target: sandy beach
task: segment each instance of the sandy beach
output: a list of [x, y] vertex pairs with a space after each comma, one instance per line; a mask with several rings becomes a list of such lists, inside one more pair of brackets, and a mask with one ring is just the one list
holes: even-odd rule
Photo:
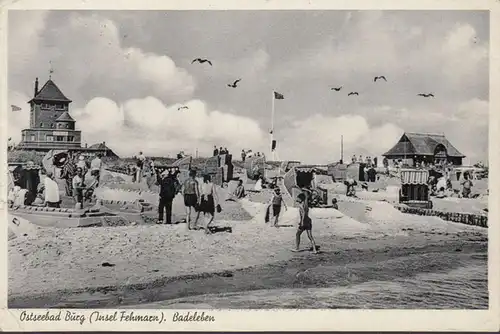
[[[308, 251], [294, 253], [290, 251], [293, 246], [296, 222], [298, 214], [297, 209], [291, 207], [282, 215], [280, 228], [274, 228], [264, 223], [265, 204], [245, 199], [237, 203], [223, 202], [226, 213], [234, 211], [234, 206], [239, 206], [254, 219], [235, 220], [227, 213], [224, 219], [216, 217], [216, 227], [230, 227], [232, 231], [206, 235], [201, 231], [187, 231], [185, 224], [169, 225], [148, 225], [59, 229], [34, 226], [31, 232], [9, 241], [9, 307], [108, 307], [144, 304], [216, 291], [205, 286], [226, 287], [224, 292], [294, 286], [298, 273], [319, 264], [332, 266], [337, 269], [367, 262], [371, 263], [373, 275], [381, 272], [388, 277], [402, 275], [397, 270], [389, 269], [385, 262], [419, 254], [425, 258], [431, 253], [438, 253], [433, 264], [419, 257], [422, 268], [406, 271], [404, 275], [410, 276], [420, 271], [453, 270], [461, 262], [449, 260], [458, 255], [487, 254], [487, 229], [448, 222], [435, 217], [425, 217], [402, 214], [386, 202], [363, 200], [354, 202], [340, 201], [339, 210], [318, 208], [311, 210], [316, 241], [321, 247], [321, 253], [316, 255]], [[249, 284], [249, 278], [266, 277], [266, 273], [274, 273], [274, 278], [260, 284]], [[194, 284], [188, 289], [182, 282], [199, 279], [201, 284]], [[303, 235], [303, 247], [309, 247], [307, 237]], [[102, 267], [103, 262], [112, 263], [114, 267]], [[275, 275], [279, 270], [285, 270], [286, 274]], [[174, 208], [174, 216], [183, 214]], [[263, 203], [268, 196], [261, 194]], [[277, 284], [285, 279], [287, 284]], [[232, 204], [233, 210], [226, 210]]]

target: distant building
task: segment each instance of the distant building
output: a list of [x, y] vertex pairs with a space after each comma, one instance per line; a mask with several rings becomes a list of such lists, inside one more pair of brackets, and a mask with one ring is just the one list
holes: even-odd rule
[[410, 133], [404, 133], [396, 145], [383, 155], [392, 162], [401, 160], [411, 166], [422, 162], [435, 164], [446, 163], [458, 166], [462, 165], [462, 160], [465, 156], [456, 149], [447, 139], [444, 135], [420, 133]]
[[106, 156], [116, 156], [116, 154], [106, 147], [105, 143], [82, 147], [81, 138], [82, 138], [81, 131], [75, 128], [76, 123], [69, 113], [69, 106], [72, 101], [68, 99], [50, 78], [39, 91], [39, 85], [38, 78], [36, 78], [33, 98], [28, 102], [30, 105], [30, 128], [22, 130], [22, 140], [14, 149], [46, 152], [53, 149], [62, 150], [68, 150], [83, 151], [84, 154], [90, 156], [99, 152]]

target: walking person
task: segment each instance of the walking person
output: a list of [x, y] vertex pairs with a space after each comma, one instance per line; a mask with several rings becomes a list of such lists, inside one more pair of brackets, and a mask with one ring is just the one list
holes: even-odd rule
[[218, 197], [214, 183], [213, 184], [211, 180], [211, 176], [207, 174], [203, 176], [203, 182], [201, 186], [201, 195], [199, 208], [198, 213], [198, 217], [202, 212], [206, 221], [208, 216], [208, 221], [203, 228], [205, 229], [205, 234], [211, 234], [210, 226], [213, 222], [215, 213], [215, 209], [219, 202]]
[[271, 203], [271, 205], [273, 213], [274, 223], [273, 227], [278, 227], [278, 226], [279, 217], [281, 212], [281, 208], [283, 205], [286, 211], [288, 209], [284, 200], [283, 199], [281, 192], [279, 188], [275, 188], [273, 197]]
[[184, 183], [183, 188], [183, 192], [184, 202], [186, 209], [186, 220], [189, 231], [197, 226], [197, 219], [192, 226], [191, 220], [191, 216], [192, 210], [193, 208], [196, 212], [199, 202], [200, 195], [198, 182], [196, 179], [196, 171], [191, 169], [189, 173], [189, 177]]
[[315, 254], [318, 253], [316, 244], [314, 239], [312, 235], [312, 221], [309, 215], [309, 207], [306, 200], [306, 196], [304, 193], [300, 193], [297, 197], [297, 201], [299, 205], [299, 222], [297, 227], [295, 244], [296, 243], [295, 247], [294, 252], [299, 252], [300, 248], [301, 235], [305, 230], [312, 245], [312, 249]]
[[166, 170], [159, 175], [157, 182], [160, 188], [159, 193], [159, 199], [158, 212], [159, 216], [157, 224], [164, 224], [164, 211], [166, 218], [166, 224], [172, 224], [172, 203], [177, 193], [178, 185], [178, 181], [173, 172]]
[[242, 162], [245, 162], [246, 157], [246, 153], [244, 149], [243, 149], [241, 153], [241, 156]]

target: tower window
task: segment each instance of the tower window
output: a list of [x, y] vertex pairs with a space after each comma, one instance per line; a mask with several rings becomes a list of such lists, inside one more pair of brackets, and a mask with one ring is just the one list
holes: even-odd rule
[[43, 123], [41, 121], [40, 126], [42, 129], [43, 127]]
[[58, 128], [61, 128], [62, 126], [62, 124], [58, 124]]
[[41, 109], [45, 109], [46, 110], [51, 108], [51, 105], [46, 103], [42, 103], [41, 105]]
[[52, 128], [54, 128], [54, 124], [52, 122], [51, 127]]
[[31, 141], [35, 141], [35, 135], [30, 135], [30, 139]]
[[65, 110], [65, 108], [64, 104], [56, 104], [55, 107], [56, 110]]
[[74, 136], [68, 136], [68, 140], [69, 142], [73, 142], [74, 140]]
[[56, 136], [56, 141], [60, 142], [64, 141], [64, 136]]
[[66, 124], [65, 127], [67, 129], [69, 129], [69, 124]]

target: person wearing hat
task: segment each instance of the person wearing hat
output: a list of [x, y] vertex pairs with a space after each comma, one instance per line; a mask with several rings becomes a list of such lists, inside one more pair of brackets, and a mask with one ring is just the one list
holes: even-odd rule
[[287, 207], [285, 202], [283, 199], [281, 192], [279, 188], [275, 188], [274, 190], [274, 194], [271, 201], [271, 205], [273, 214], [274, 222], [274, 227], [278, 227], [278, 223], [279, 217], [281, 211], [281, 207], [284, 206], [285, 210], [287, 210]]
[[76, 207], [80, 209], [84, 208], [83, 207], [84, 195], [85, 185], [84, 181], [83, 170], [81, 167], [77, 167], [76, 170], [76, 174], [73, 178], [72, 183], [73, 189], [73, 193], [76, 203]]
[[178, 185], [178, 181], [175, 176], [175, 172], [169, 169], [166, 169], [161, 173], [157, 182], [160, 188], [159, 193], [159, 199], [158, 212], [159, 216], [157, 224], [163, 224], [164, 222], [163, 216], [165, 212], [166, 220], [166, 224], [172, 224], [172, 206], [173, 200], [177, 193]]

